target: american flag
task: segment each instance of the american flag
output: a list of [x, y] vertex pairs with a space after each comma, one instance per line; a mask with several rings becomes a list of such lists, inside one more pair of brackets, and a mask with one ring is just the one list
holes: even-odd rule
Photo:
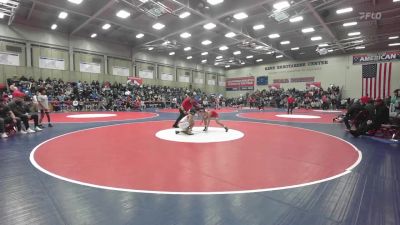
[[392, 67], [392, 63], [390, 62], [388, 63], [370, 64], [362, 66], [362, 96], [368, 96], [373, 99], [378, 99], [378, 98], [382, 99], [387, 97], [391, 95], [390, 90], [391, 81]]

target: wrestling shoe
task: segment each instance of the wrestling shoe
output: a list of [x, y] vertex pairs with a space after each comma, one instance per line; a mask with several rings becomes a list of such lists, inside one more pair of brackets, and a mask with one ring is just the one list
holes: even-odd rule
[[175, 131], [175, 134], [179, 134], [181, 132], [179, 131]]
[[29, 128], [25, 131], [28, 133], [35, 133], [37, 131], [35, 131], [30, 128]]
[[50, 123], [49, 122], [48, 127], [52, 127], [54, 126]]
[[209, 129], [205, 128], [204, 127], [203, 131], [207, 131]]
[[175, 128], [179, 128], [178, 125], [174, 125], [171, 127]]
[[226, 132], [228, 132], [229, 128], [228, 130], [228, 127], [224, 127]]

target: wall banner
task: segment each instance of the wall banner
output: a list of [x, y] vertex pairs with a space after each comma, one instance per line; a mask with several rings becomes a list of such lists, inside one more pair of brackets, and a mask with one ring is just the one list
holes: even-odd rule
[[254, 90], [255, 83], [255, 79], [254, 76], [248, 76], [250, 77], [246, 77], [232, 78], [226, 79], [226, 91], [239, 91]]
[[140, 70], [139, 69], [138, 74], [140, 78], [150, 79], [154, 79], [154, 72], [151, 70]]
[[209, 80], [207, 81], [208, 85], [213, 86], [217, 85], [216, 84], [216, 81], [214, 80]]
[[95, 73], [100, 74], [101, 72], [101, 65], [96, 63], [92, 63], [80, 62], [80, 72]]
[[16, 66], [20, 66], [20, 59], [19, 54], [14, 53], [0, 52], [0, 64], [7, 65]]
[[268, 76], [260, 76], [258, 77], [257, 78], [257, 85], [261, 86], [264, 85], [268, 85]]
[[273, 83], [293, 83], [310, 82], [314, 82], [315, 78], [316, 77], [296, 77], [298, 78], [282, 79], [275, 79], [274, 78]]
[[173, 81], [174, 79], [174, 78], [173, 74], [163, 73], [160, 74], [160, 79], [166, 81]]
[[43, 57], [40, 57], [39, 60], [39, 68], [49, 69], [64, 70], [65, 70], [65, 60], [63, 59], [55, 59]]
[[115, 67], [115, 65], [112, 69], [112, 71], [113, 75], [122, 76], [129, 76], [130, 74], [129, 68], [123, 67]]
[[353, 55], [353, 64], [369, 64], [383, 62], [395, 61], [399, 61], [400, 59], [400, 51], [392, 51], [394, 52], [389, 52], [374, 54], [367, 54]]

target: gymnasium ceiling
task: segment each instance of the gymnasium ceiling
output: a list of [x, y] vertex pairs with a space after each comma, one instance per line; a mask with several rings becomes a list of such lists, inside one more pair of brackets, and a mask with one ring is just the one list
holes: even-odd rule
[[[2, 22], [12, 24], [23, 24], [50, 30], [53, 24], [57, 24], [57, 28], [52, 32], [60, 32], [90, 38], [92, 34], [97, 34], [96, 39], [127, 44], [135, 49], [187, 60], [197, 63], [234, 68], [261, 63], [269, 63], [288, 59], [303, 60], [317, 58], [321, 52], [331, 55], [376, 50], [396, 49], [400, 47], [388, 45], [400, 42], [400, 0], [300, 0], [286, 1], [290, 4], [274, 5], [285, 0], [92, 0], [0, 0], [0, 9], [11, 4], [20, 3], [15, 10], [15, 17], [5, 15]], [[124, 20], [116, 15], [121, 9], [131, 14]], [[216, 28], [209, 30], [205, 29], [203, 25], [214, 22]], [[161, 22], [165, 27], [159, 31], [151, 26]], [[339, 15], [336, 10], [349, 8], [353, 10]], [[57, 18], [62, 11], [68, 13], [67, 19]], [[234, 18], [236, 13], [246, 13], [243, 19]], [[303, 28], [313, 28], [314, 32], [302, 33]], [[187, 38], [180, 37], [183, 32], [191, 33], [191, 37]], [[369, 18], [361, 18], [362, 12], [371, 13]], [[342, 24], [356, 21], [356, 25], [346, 27]], [[263, 29], [254, 30], [254, 25], [264, 25]], [[111, 24], [110, 28], [106, 30], [102, 29], [103, 24]], [[289, 22], [296, 17], [302, 17], [301, 21]], [[225, 37], [228, 32], [233, 32], [237, 36]], [[279, 38], [269, 38], [270, 34], [279, 34]], [[311, 41], [311, 37], [321, 37], [321, 40]], [[179, 18], [186, 12], [191, 14], [185, 18]], [[206, 39], [213, 43], [206, 45], [202, 44]], [[227, 50], [221, 51], [220, 46], [227, 46]], [[353, 32], [361, 32], [353, 36], [348, 35]], [[70, 1], [82, 1], [79, 5]], [[188, 52], [183, 50], [187, 47], [192, 47]], [[321, 44], [326, 44], [325, 48], [317, 46]], [[239, 50], [241, 54], [234, 55]], [[290, 44], [283, 44], [288, 40]], [[221, 59], [215, 58], [222, 55]], [[219, 4], [211, 4], [221, 1]], [[144, 34], [139, 38], [138, 34]], [[191, 60], [186, 58], [192, 56]]]

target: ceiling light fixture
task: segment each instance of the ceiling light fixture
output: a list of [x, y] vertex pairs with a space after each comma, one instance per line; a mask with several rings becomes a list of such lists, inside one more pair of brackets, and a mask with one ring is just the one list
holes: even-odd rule
[[160, 23], [155, 23], [152, 27], [154, 28], [152, 29], [160, 30], [164, 28], [166, 26], [164, 24]]
[[303, 17], [301, 16], [296, 16], [298, 17], [293, 17], [288, 20], [292, 23], [303, 21]]
[[361, 49], [365, 49], [365, 46], [358, 46], [356, 47], [355, 48], [355, 49], [360, 50]]
[[322, 37], [320, 36], [314, 36], [316, 37], [312, 37], [311, 40], [311, 41], [315, 41], [322, 40]]
[[273, 9], [274, 8], [278, 11], [280, 11], [284, 10], [288, 8], [290, 8], [290, 3], [287, 1], [283, 1], [276, 3], [273, 5]]
[[175, 52], [170, 52], [169, 55], [171, 56], [175, 55]]
[[282, 55], [277, 55], [276, 58], [282, 58], [284, 56]]
[[226, 46], [222, 46], [218, 49], [221, 51], [224, 51], [229, 49], [230, 48]]
[[[67, 0], [70, 2], [76, 4], [81, 4], [83, 0]], [[1, 1], [0, 0], [0, 2], [1, 2]]]
[[400, 37], [398, 36], [392, 36], [388, 38], [389, 40], [398, 39]]
[[281, 36], [278, 34], [270, 34], [268, 37], [271, 39], [279, 38]]
[[187, 59], [192, 59], [192, 56], [188, 56]]
[[98, 34], [94, 33], [93, 34], [92, 33], [90, 37], [93, 38], [97, 37], [97, 35]]
[[237, 35], [233, 32], [227, 32], [229, 33], [225, 34], [225, 37], [230, 38], [232, 38], [236, 36]]
[[347, 34], [349, 35], [347, 36], [357, 36], [361, 34], [361, 32], [352, 32]]
[[193, 48], [189, 47], [186, 47], [185, 46], [184, 51], [189, 51]]
[[68, 17], [68, 13], [64, 12], [60, 12], [58, 16], [60, 19], [66, 19]]
[[313, 32], [316, 30], [314, 28], [310, 27], [311, 28], [306, 28], [302, 29], [302, 33], [308, 33]]
[[230, 65], [225, 65], [225, 68], [230, 68]]
[[255, 49], [262, 49], [264, 47], [262, 46], [256, 46]]
[[245, 65], [245, 62], [241, 62], [241, 65]]
[[205, 63], [208, 61], [205, 59], [200, 62]]
[[346, 22], [348, 23], [344, 23], [343, 26], [345, 27], [354, 26], [358, 24], [358, 22]]
[[124, 19], [128, 18], [131, 14], [128, 12], [124, 10], [121, 10], [117, 12], [116, 15], [116, 16]]
[[254, 57], [253, 55], [250, 55], [245, 57], [248, 59], [250, 59]]
[[183, 19], [191, 15], [191, 13], [186, 11], [182, 13], [179, 15], [179, 18]]
[[208, 52], [202, 52], [201, 55], [203, 56], [208, 55]]
[[235, 14], [233, 17], [238, 20], [241, 20], [247, 18], [248, 16], [246, 13], [242, 12]]
[[265, 54], [270, 55], [274, 53], [273, 51], [270, 51]]
[[290, 44], [290, 41], [283, 41], [279, 43], [282, 45], [286, 45]]
[[5, 15], [4, 13], [0, 12], [0, 19], [3, 19]]
[[318, 47], [325, 47], [330, 46], [326, 43], [322, 44], [319, 44]]
[[191, 34], [187, 32], [185, 32], [179, 35], [181, 36], [179, 37], [183, 38], [187, 38], [191, 37]]
[[53, 30], [57, 29], [58, 25], [57, 24], [53, 24], [51, 27], [52, 31]]
[[144, 34], [142, 33], [140, 33], [136, 35], [136, 39], [137, 37], [139, 39], [144, 37]]
[[241, 51], [237, 51], [233, 52], [233, 55], [240, 55], [241, 53]]
[[264, 60], [262, 59], [257, 59], [256, 62], [262, 62]]
[[212, 41], [209, 40], [205, 40], [200, 43], [203, 45], [208, 45], [212, 44]]
[[148, 50], [151, 51], [155, 48], [153, 47], [149, 47]]
[[221, 3], [225, 1], [223, 0], [207, 0], [207, 4], [208, 3], [212, 5], [216, 5]]
[[215, 28], [217, 26], [213, 23], [208, 23], [204, 25], [203, 28], [207, 30], [210, 30]]
[[392, 43], [387, 46], [393, 47], [394, 46], [399, 46], [400, 44], [400, 43]]
[[252, 29], [257, 30], [263, 29], [266, 27], [262, 24], [259, 24], [252, 27], [254, 28]]
[[357, 40], [355, 41], [351, 42], [353, 43], [363, 43], [365, 41], [363, 40]]
[[291, 48], [292, 51], [296, 51], [299, 50], [299, 47], [295, 47]]
[[333, 52], [335, 50], [329, 49], [328, 52]]
[[337, 14], [341, 14], [351, 12], [353, 11], [353, 8], [351, 7], [346, 8], [340, 9], [336, 11]]
[[216, 59], [222, 59], [224, 57], [222, 56], [217, 56]]
[[105, 23], [102, 27], [103, 30], [108, 30], [111, 26], [111, 25], [107, 23], [106, 25]]

